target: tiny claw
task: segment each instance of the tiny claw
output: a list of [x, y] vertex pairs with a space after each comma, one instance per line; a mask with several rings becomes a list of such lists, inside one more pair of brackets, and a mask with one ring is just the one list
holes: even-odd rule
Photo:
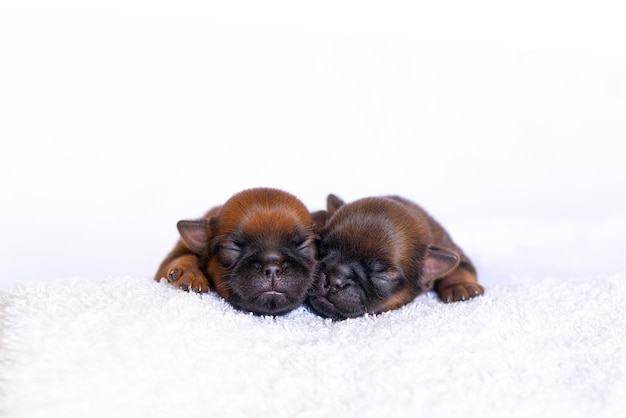
[[179, 288], [184, 291], [189, 291], [189, 285], [185, 283], [184, 283], [180, 285], [179, 284]]

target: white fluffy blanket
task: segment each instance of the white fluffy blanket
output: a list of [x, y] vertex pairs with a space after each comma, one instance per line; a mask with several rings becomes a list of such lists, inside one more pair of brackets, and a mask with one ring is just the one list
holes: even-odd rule
[[22, 285], [0, 294], [1, 327], [0, 366], [1, 391], [0, 416], [17, 417], [290, 417], [611, 417], [624, 416], [626, 409], [626, 282], [624, 274], [573, 282], [519, 279], [489, 287], [485, 296], [466, 303], [442, 304], [430, 293], [398, 311], [340, 322], [320, 319], [302, 308], [282, 318], [258, 317], [236, 311], [214, 295], [189, 294], [145, 278], [75, 279]]

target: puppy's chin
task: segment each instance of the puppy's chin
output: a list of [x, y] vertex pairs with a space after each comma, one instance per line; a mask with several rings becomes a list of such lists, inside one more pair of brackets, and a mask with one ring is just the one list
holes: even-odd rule
[[353, 285], [340, 290], [333, 290], [326, 287], [318, 280], [310, 290], [307, 302], [310, 308], [316, 313], [321, 316], [335, 320], [341, 320], [361, 316], [369, 312], [365, 302], [365, 294], [357, 285]]
[[250, 297], [242, 297], [234, 294], [230, 297], [229, 301], [235, 308], [251, 312], [257, 315], [283, 315], [298, 307], [303, 302], [302, 298], [298, 298], [283, 292], [269, 290]]
[[330, 299], [335, 299], [329, 294], [330, 298], [323, 296], [317, 296], [313, 295], [308, 298], [308, 304], [313, 311], [319, 315], [337, 321], [361, 316], [367, 313], [364, 305], [359, 302], [353, 301], [346, 302], [340, 298], [334, 302]]
[[228, 281], [230, 292], [228, 299], [231, 304], [239, 309], [251, 312], [258, 315], [282, 315], [300, 306], [306, 299], [307, 291], [313, 282], [312, 267], [292, 262], [285, 268], [286, 272], [279, 276], [266, 276], [257, 272], [254, 263], [245, 263], [239, 268], [232, 271]]

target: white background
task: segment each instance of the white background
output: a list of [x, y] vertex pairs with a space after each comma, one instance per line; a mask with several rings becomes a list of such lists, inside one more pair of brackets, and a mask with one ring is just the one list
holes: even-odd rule
[[266, 2], [130, 1], [100, 2], [3, 1], [0, 12], [0, 289], [25, 281], [80, 276], [100, 278], [112, 275], [151, 276], [177, 239], [176, 220], [197, 217], [243, 188], [262, 186], [280, 187], [297, 195], [313, 210], [323, 207], [329, 191], [350, 200], [369, 195], [397, 193], [417, 201], [438, 218], [478, 264], [482, 281], [487, 284], [515, 275], [571, 275], [612, 273], [626, 268], [626, 186], [626, 36], [623, 13], [616, 2], [529, 1], [503, 7], [504, 2], [370, 2], [364, 1]]

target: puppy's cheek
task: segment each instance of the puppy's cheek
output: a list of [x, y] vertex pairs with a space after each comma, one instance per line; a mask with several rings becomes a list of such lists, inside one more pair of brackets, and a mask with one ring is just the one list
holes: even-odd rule
[[303, 286], [307, 287], [307, 289], [311, 287], [314, 282], [314, 278], [313, 273], [314, 269], [312, 265], [310, 266], [305, 265], [293, 270], [294, 272], [293, 277], [295, 282], [299, 283]]
[[310, 286], [308, 290], [308, 294], [312, 296], [325, 297], [328, 295], [329, 287], [325, 285], [326, 277], [324, 273], [319, 273], [314, 273]]
[[372, 282], [376, 294], [382, 298], [388, 298], [392, 296], [399, 291], [402, 290], [402, 283], [396, 280], [378, 280], [374, 279]]
[[313, 275], [316, 265], [316, 259], [308, 259], [299, 257], [290, 259], [286, 262], [283, 273], [285, 277], [297, 278], [295, 280], [308, 280], [312, 282]]
[[225, 270], [214, 257], [209, 262], [208, 269], [214, 285], [214, 290], [218, 295], [226, 300], [230, 300], [231, 288], [228, 277]]

